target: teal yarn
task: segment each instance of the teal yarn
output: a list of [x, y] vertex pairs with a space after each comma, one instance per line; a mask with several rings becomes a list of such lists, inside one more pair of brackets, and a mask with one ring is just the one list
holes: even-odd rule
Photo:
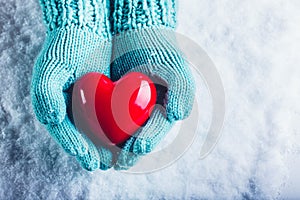
[[147, 122], [145, 126], [137, 131], [134, 136], [129, 139], [122, 148], [122, 149], [119, 153], [117, 161], [113, 167], [117, 170], [126, 170], [133, 166], [138, 162], [142, 155], [146, 154], [151, 152], [161, 140], [169, 131], [172, 127], [174, 123], [169, 121], [165, 119], [163, 112], [159, 109], [155, 109], [151, 115], [151, 119]]
[[194, 102], [195, 84], [186, 59], [177, 44], [176, 37], [174, 30], [176, 26], [176, 8], [177, 4], [175, 0], [112, 0], [111, 5], [114, 9], [110, 16], [110, 20], [113, 36], [113, 46], [111, 70], [111, 76], [112, 80], [117, 80], [130, 71], [139, 71], [153, 77], [158, 77], [167, 83], [168, 89], [165, 106], [166, 115], [162, 109], [155, 109], [152, 115], [145, 126], [139, 129], [123, 148], [119, 155], [118, 161], [115, 166], [116, 169], [126, 169], [131, 166], [139, 159], [139, 155], [150, 153], [169, 131], [177, 120], [182, 120], [189, 116]]
[[78, 132], [74, 125], [71, 122], [67, 113], [67, 107], [70, 107], [69, 95], [71, 95], [68, 90], [75, 81], [83, 75], [89, 72], [100, 72], [110, 76], [109, 72], [109, 68], [111, 53], [111, 40], [110, 27], [108, 19], [109, 15], [109, 5], [104, 1], [91, 0], [87, 1], [79, 0], [75, 1], [57, 0], [41, 0], [40, 2], [43, 13], [45, 23], [47, 27], [47, 33], [44, 45], [35, 63], [33, 70], [31, 89], [31, 93], [33, 109], [39, 121], [45, 125], [50, 134], [62, 147], [69, 154], [75, 156], [84, 168], [91, 171], [98, 168], [105, 169], [111, 167], [112, 157], [112, 153], [104, 148], [96, 148], [85, 136]]
[[[106, 1], [98, 1], [94, 0], [86, 1], [81, 0], [77, 1], [55, 0], [40, 0], [45, 23], [47, 27], [47, 36], [42, 50], [37, 59], [34, 70], [34, 75], [37, 74], [37, 78], [32, 80], [34, 84], [38, 85], [33, 92], [37, 98], [44, 95], [38, 107], [34, 107], [38, 118], [44, 124], [61, 122], [64, 118], [66, 110], [60, 90], [50, 91], [47, 90], [59, 88], [67, 89], [74, 80], [88, 71], [101, 71], [109, 66], [111, 51], [111, 35], [109, 31], [108, 14], [109, 5], [106, 5]], [[48, 104], [47, 96], [56, 96], [50, 100], [56, 100]], [[60, 91], [60, 95], [55, 93]], [[40, 91], [44, 89], [48, 91]], [[53, 85], [56, 87], [51, 87]]]
[[109, 17], [109, 3], [105, 0], [50, 0], [40, 0], [40, 4], [42, 9], [44, 21], [49, 31], [66, 27], [74, 25], [81, 29], [87, 29], [91, 32], [93, 32], [105, 38], [109, 38], [111, 34], [109, 30], [109, 22], [107, 18]]
[[34, 108], [38, 118], [43, 124], [56, 123], [62, 122], [66, 114], [66, 106], [64, 100], [62, 91], [67, 89], [78, 78], [84, 74], [91, 71], [98, 71], [102, 72], [109, 66], [111, 51], [111, 43], [104, 38], [88, 31], [89, 30], [83, 30], [73, 25], [48, 32], [48, 34], [42, 50], [36, 61], [33, 73], [33, 98]]
[[151, 27], [156, 28], [160, 27], [164, 28], [168, 27], [174, 29], [176, 25], [176, 20], [177, 0], [110, 0], [113, 11], [110, 18], [112, 30], [112, 34], [118, 34], [125, 31], [129, 30], [145, 28]]
[[139, 71], [149, 75], [150, 76], [156, 76], [162, 79], [167, 83], [168, 87], [167, 102], [166, 106], [167, 116], [170, 121], [185, 119], [190, 113], [193, 103], [195, 86], [193, 77], [183, 54], [181, 53], [179, 48], [175, 46], [176, 40], [173, 30], [167, 29], [162, 29], [144, 28], [142, 29], [132, 30], [121, 33], [114, 38], [113, 39], [113, 59], [114, 61], [111, 66], [111, 76], [112, 80], [117, 80], [129, 71]]
[[[40, 0], [45, 23], [47, 27], [47, 34], [43, 48], [37, 59], [33, 70], [31, 92], [33, 109], [39, 121], [45, 125], [50, 134], [61, 146], [65, 151], [76, 158], [84, 168], [90, 171], [98, 169], [107, 170], [116, 162], [115, 169], [127, 169], [135, 164], [139, 160], [140, 156], [151, 152], [173, 126], [174, 121], [186, 118], [191, 111], [194, 95], [194, 81], [188, 67], [187, 63], [176, 42], [174, 30], [176, 23], [176, 4], [174, 0], [105, 0], [74, 1], [58, 0]], [[103, 147], [96, 147], [91, 141], [78, 131], [71, 121], [67, 113], [67, 109], [70, 105], [70, 93], [69, 89], [76, 80], [88, 72], [99, 72], [111, 77], [114, 81], [130, 71], [139, 71], [150, 76], [154, 75], [165, 81], [168, 85], [168, 91], [165, 111], [157, 107], [152, 114], [146, 125], [140, 129], [123, 145], [116, 158], [113, 152]], [[111, 56], [114, 62], [109, 67]], [[111, 43], [112, 35], [115, 35]]]

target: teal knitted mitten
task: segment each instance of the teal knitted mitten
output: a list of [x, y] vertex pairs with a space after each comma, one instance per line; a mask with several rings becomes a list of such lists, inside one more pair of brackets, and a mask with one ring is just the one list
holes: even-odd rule
[[151, 77], [159, 78], [166, 82], [168, 88], [165, 105], [166, 117], [162, 109], [155, 109], [146, 125], [138, 130], [134, 137], [127, 141], [123, 147], [115, 167], [117, 169], [125, 169], [134, 164], [138, 159], [140, 155], [151, 152], [171, 128], [174, 121], [185, 119], [190, 113], [194, 100], [195, 86], [193, 78], [184, 56], [177, 44], [174, 30], [176, 23], [176, 5], [175, 0], [150, 0], [146, 1], [142, 0], [136, 0], [132, 1], [124, 0], [111, 0], [111, 6], [115, 7], [110, 19], [112, 26], [112, 31], [115, 36], [113, 39], [113, 62], [111, 65], [111, 76], [113, 80], [117, 80], [130, 71], [138, 71], [147, 74]]
[[64, 150], [70, 154], [75, 156], [84, 168], [88, 170], [105, 169], [111, 167], [112, 157], [112, 153], [108, 150], [100, 147], [96, 148], [91, 141], [79, 133], [71, 122], [67, 113], [67, 107], [70, 107], [70, 101], [71, 92], [68, 90], [75, 81], [83, 75], [89, 72], [99, 72], [104, 73], [109, 76], [109, 67], [111, 52], [111, 36], [109, 31], [108, 12], [109, 7], [104, 0], [91, 0], [87, 1], [81, 0], [76, 1], [56, 0], [40, 0], [45, 23], [47, 27], [47, 34], [43, 48], [36, 61], [33, 71], [31, 91], [33, 108], [37, 117], [41, 123], [45, 124], [52, 137], [62, 146]]

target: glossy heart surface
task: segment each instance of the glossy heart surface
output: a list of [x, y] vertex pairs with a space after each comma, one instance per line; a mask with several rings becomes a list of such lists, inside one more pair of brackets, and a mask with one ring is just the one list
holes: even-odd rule
[[148, 119], [156, 103], [156, 89], [154, 84], [150, 78], [142, 73], [132, 72], [127, 74], [117, 81], [113, 82], [106, 76], [99, 73], [93, 72], [85, 75], [76, 82], [73, 89], [72, 100], [72, 112], [75, 126], [82, 132], [83, 132], [96, 144], [103, 142], [110, 145], [119, 144], [124, 142], [142, 126]]

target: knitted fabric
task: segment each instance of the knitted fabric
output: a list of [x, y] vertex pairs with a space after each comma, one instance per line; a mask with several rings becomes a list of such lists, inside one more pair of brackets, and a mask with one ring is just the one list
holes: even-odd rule
[[43, 18], [46, 25], [50, 31], [60, 28], [66, 27], [74, 25], [81, 29], [89, 29], [90, 32], [94, 32], [101, 36], [105, 38], [110, 38], [108, 15], [109, 17], [109, 6], [106, 0], [52, 0], [40, 0], [40, 4], [43, 12]]
[[125, 31], [134, 29], [152, 27], [157, 27], [161, 26], [166, 27], [175, 28], [176, 24], [176, 0], [111, 0], [111, 7], [114, 8], [114, 12], [111, 15], [110, 19], [112, 26], [112, 34], [118, 34]]
[[126, 153], [131, 151], [136, 154], [145, 154], [151, 152], [171, 128], [174, 121], [184, 119], [188, 117], [192, 108], [194, 99], [195, 85], [190, 69], [184, 55], [178, 47], [174, 30], [176, 25], [176, 4], [175, 0], [135, 0], [131, 1], [125, 0], [112, 0], [111, 5], [115, 9], [111, 15], [110, 20], [112, 28], [112, 33], [115, 34], [113, 41], [113, 51], [111, 69], [111, 76], [113, 80], [117, 80], [130, 71], [138, 71], [147, 74], [152, 77], [158, 77], [166, 82], [168, 88], [165, 105], [166, 111], [166, 117], [162, 109], [156, 109], [148, 121], [145, 127], [143, 127], [135, 134], [135, 138], [130, 140], [133, 144], [133, 148], [129, 145], [125, 145], [120, 155], [116, 167], [120, 169], [124, 169], [135, 162], [130, 161], [130, 154]]
[[107, 169], [110, 165], [112, 158], [111, 153], [102, 148], [98, 149], [86, 138], [80, 134], [71, 122], [66, 111], [70, 104], [66, 97], [72, 95], [67, 91], [73, 83], [83, 75], [89, 72], [100, 72], [109, 76], [109, 67], [111, 52], [111, 38], [110, 29], [108, 21], [108, 12], [109, 6], [105, 1], [87, 0], [89, 1], [77, 0], [40, 0], [45, 23], [47, 27], [47, 35], [42, 49], [36, 61], [33, 71], [31, 90], [33, 108], [38, 119], [42, 123], [47, 125], [47, 128], [51, 135], [64, 149], [68, 153], [76, 156], [84, 168], [91, 170], [98, 168]]
[[135, 133], [135, 137], [131, 137], [125, 144], [119, 154], [118, 159], [114, 166], [115, 169], [120, 170], [126, 170], [135, 165], [141, 157], [139, 156], [141, 155], [149, 153], [153, 150], [160, 141], [165, 134], [171, 129], [173, 123], [165, 119], [165, 117], [159, 109], [155, 109], [151, 115], [151, 119], [144, 127], [140, 129]]

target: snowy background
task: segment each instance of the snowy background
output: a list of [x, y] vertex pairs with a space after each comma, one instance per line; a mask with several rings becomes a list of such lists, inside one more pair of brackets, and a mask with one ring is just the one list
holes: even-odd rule
[[197, 153], [197, 140], [183, 157], [171, 166], [154, 173], [137, 175], [123, 173], [112, 170], [104, 172], [100, 170], [92, 173], [82, 170], [74, 158], [67, 156], [51, 138], [44, 128], [34, 117], [30, 101], [29, 90], [33, 64], [45, 37], [45, 29], [42, 22], [41, 12], [37, 0], [0, 0], [0, 152], [0, 199], [100, 199], [157, 198], [176, 199], [189, 198], [264, 199], [300, 197], [300, 143], [300, 106], [299, 102], [300, 98], [300, 0], [183, 0], [179, 2], [179, 23], [178, 32], [182, 33], [194, 40], [206, 51], [217, 67], [224, 85], [226, 96], [226, 115], [222, 135], [215, 149], [209, 156], [202, 160]]

